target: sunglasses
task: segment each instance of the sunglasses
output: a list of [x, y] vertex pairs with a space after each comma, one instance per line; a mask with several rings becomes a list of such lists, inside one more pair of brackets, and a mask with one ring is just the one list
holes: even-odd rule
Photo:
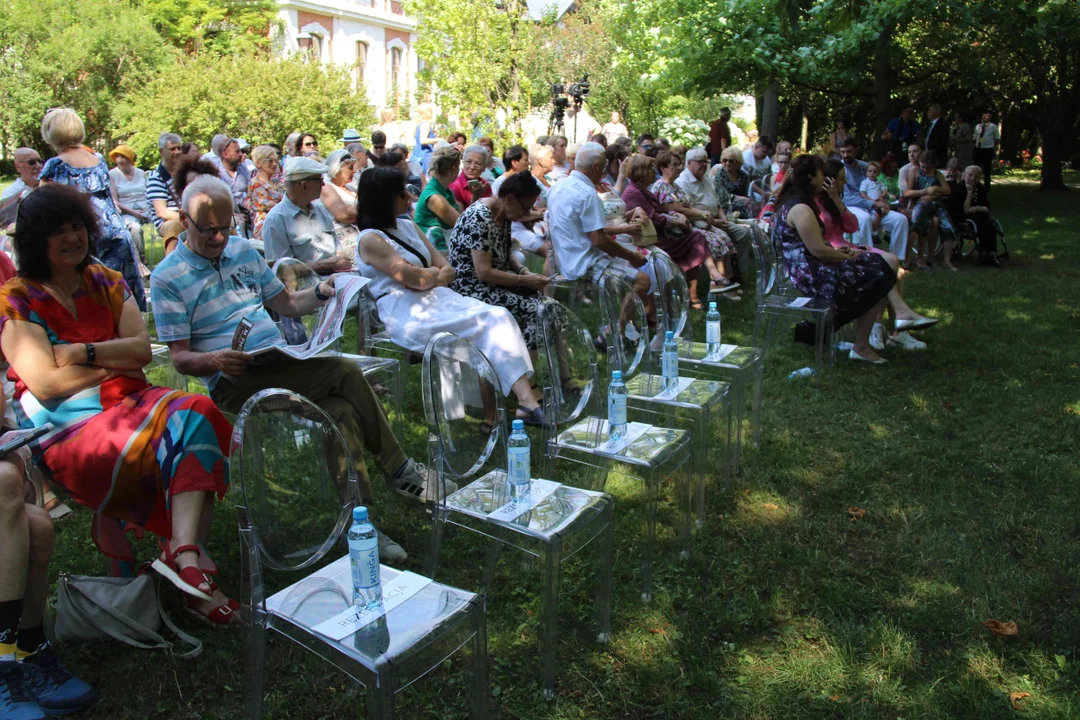
[[32, 159], [34, 160], [25, 161], [25, 165], [35, 166], [44, 164], [42, 160], [40, 159]]
[[309, 140], [309, 141], [304, 142], [302, 146], [305, 147], [318, 147], [319, 143], [317, 141], [313, 140]]

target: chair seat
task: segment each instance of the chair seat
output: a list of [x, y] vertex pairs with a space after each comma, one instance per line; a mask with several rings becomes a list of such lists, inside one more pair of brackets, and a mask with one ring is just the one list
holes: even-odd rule
[[560, 447], [592, 453], [602, 457], [634, 465], [655, 467], [677, 458], [690, 439], [690, 431], [653, 426], [640, 437], [618, 452], [610, 453], [601, 449], [608, 439], [608, 423], [606, 419], [595, 417], [586, 417], [557, 436], [556, 442]]
[[805, 304], [797, 305], [791, 304], [800, 302], [802, 298], [798, 297], [771, 295], [759, 303], [759, 308], [763, 308], [768, 312], [786, 312], [804, 314], [826, 314], [832, 310], [832, 303], [820, 298], [810, 298]]
[[365, 376], [376, 372], [385, 371], [393, 372], [399, 364], [398, 360], [394, 358], [390, 358], [355, 354], [334, 352], [336, 353], [325, 353], [346, 358], [352, 360], [358, 365]]
[[633, 400], [654, 401], [691, 408], [712, 408], [720, 405], [731, 388], [726, 382], [694, 378], [688, 386], [672, 398], [656, 398], [664, 392], [662, 376], [646, 373], [640, 373], [627, 382], [628, 397]]
[[[482, 604], [478, 595], [434, 582], [429, 584], [403, 603], [386, 614], [383, 619], [372, 622], [356, 633], [337, 641], [316, 632], [315, 627], [352, 606], [352, 585], [350, 561], [346, 555], [277, 593], [266, 600], [266, 609], [270, 619], [270, 626], [299, 641], [295, 629], [322, 642], [324, 646], [374, 672], [419, 647], [424, 647], [467, 620], [477, 603]], [[401, 571], [382, 565], [381, 570], [384, 597]], [[448, 656], [457, 645], [447, 649]]]
[[509, 501], [506, 474], [504, 470], [493, 470], [458, 490], [446, 499], [446, 504], [449, 509], [488, 523], [495, 524], [515, 532], [549, 543], [554, 536], [571, 534], [580, 526], [590, 524], [612, 500], [611, 496], [601, 492], [585, 490], [562, 485], [533, 508], [510, 521], [504, 521], [491, 518], [489, 514], [505, 505]]
[[753, 346], [737, 346], [718, 360], [707, 359], [708, 355], [708, 344], [703, 342], [679, 342], [679, 363], [702, 364], [725, 369], [739, 370], [751, 367], [763, 360], [763, 353], [761, 349]]

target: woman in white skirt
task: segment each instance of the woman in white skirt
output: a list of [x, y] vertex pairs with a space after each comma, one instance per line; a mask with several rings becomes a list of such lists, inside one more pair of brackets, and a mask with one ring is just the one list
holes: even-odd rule
[[459, 294], [447, 287], [455, 280], [455, 272], [412, 221], [401, 217], [407, 211], [409, 199], [403, 174], [391, 168], [374, 168], [361, 175], [358, 188], [357, 223], [360, 233], [356, 262], [359, 273], [373, 281], [367, 286], [375, 298], [379, 316], [394, 343], [412, 351], [422, 352], [430, 338], [442, 331], [450, 332], [474, 344], [493, 365], [504, 394], [514, 393], [518, 401], [517, 417], [531, 424], [542, 424], [543, 412], [531, 389], [530, 380], [533, 370], [527, 346], [517, 323], [508, 311]]

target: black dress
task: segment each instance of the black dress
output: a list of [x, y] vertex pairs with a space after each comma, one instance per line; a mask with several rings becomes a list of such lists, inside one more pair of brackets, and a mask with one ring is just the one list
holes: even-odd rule
[[539, 311], [550, 299], [532, 290], [495, 285], [478, 279], [472, 257], [472, 250], [491, 253], [491, 269], [514, 273], [510, 265], [512, 239], [510, 222], [497, 223], [487, 205], [482, 202], [476, 202], [469, 206], [459, 217], [448, 238], [448, 261], [456, 272], [456, 278], [450, 287], [461, 295], [474, 298], [491, 305], [505, 308], [514, 316], [530, 351], [536, 349], [541, 337]]

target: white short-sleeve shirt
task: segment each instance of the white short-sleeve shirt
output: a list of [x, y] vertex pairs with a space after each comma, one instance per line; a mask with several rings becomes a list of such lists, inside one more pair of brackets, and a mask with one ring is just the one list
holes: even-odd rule
[[548, 205], [547, 215], [552, 242], [560, 272], [569, 279], [574, 280], [585, 276], [596, 262], [608, 258], [607, 254], [592, 245], [588, 233], [603, 229], [606, 223], [603, 204], [592, 181], [581, 172], [574, 169], [566, 179], [552, 187], [547, 199]]

